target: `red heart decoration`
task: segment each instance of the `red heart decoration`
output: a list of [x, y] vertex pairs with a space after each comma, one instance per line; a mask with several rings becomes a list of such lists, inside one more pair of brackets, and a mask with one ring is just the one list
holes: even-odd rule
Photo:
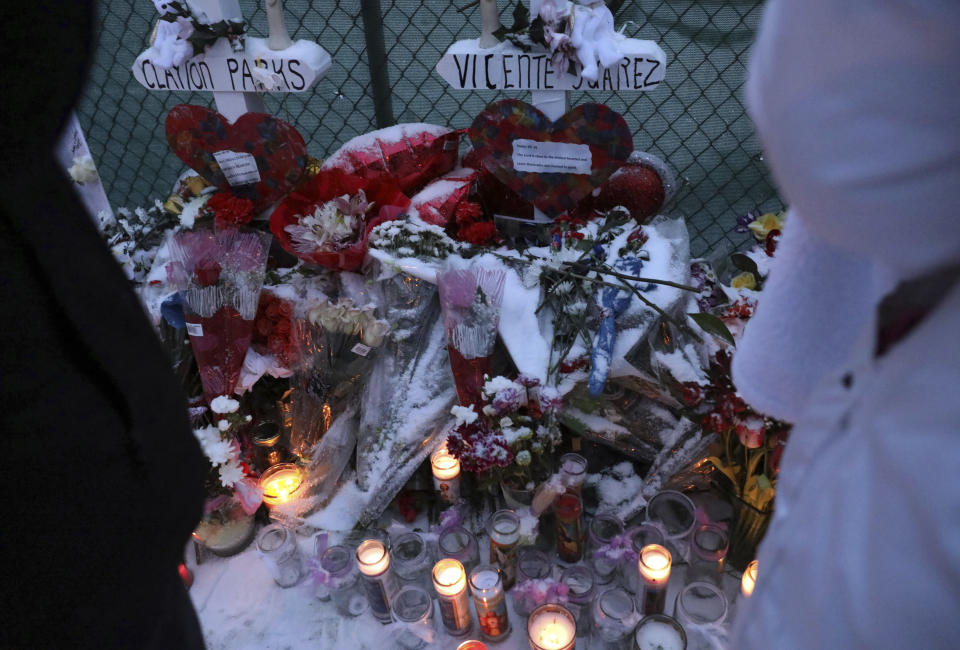
[[[623, 117], [605, 105], [593, 103], [577, 106], [553, 122], [535, 107], [515, 99], [505, 99], [489, 105], [475, 119], [468, 132], [474, 147], [479, 153], [486, 168], [521, 198], [532, 203], [549, 216], [554, 217], [573, 211], [578, 203], [606, 180], [626, 161], [633, 149], [632, 136]], [[513, 156], [514, 142], [519, 139], [548, 142], [588, 145], [591, 156], [591, 174], [519, 171], [514, 168]]]
[[[264, 113], [246, 113], [231, 124], [224, 116], [203, 106], [182, 104], [171, 109], [166, 118], [166, 136], [172, 151], [186, 164], [212, 184], [237, 196], [250, 199], [259, 211], [277, 202], [291, 190], [304, 177], [307, 157], [304, 139], [291, 124]], [[242, 152], [252, 155], [260, 178], [259, 182], [231, 185], [213, 154], [224, 151]]]

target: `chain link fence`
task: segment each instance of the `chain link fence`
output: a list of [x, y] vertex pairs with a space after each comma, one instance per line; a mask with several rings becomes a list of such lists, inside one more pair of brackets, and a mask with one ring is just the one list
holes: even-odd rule
[[[628, 0], [617, 14], [617, 25], [626, 25], [625, 35], [657, 41], [668, 55], [667, 80], [649, 93], [571, 92], [570, 105], [591, 101], [605, 103], [624, 115], [634, 134], [634, 148], [660, 156], [671, 166], [683, 184], [668, 211], [686, 216], [694, 255], [719, 258], [744, 244], [744, 236], [734, 232], [736, 216], [752, 210], [774, 211], [781, 208], [743, 102], [746, 60], [761, 13], [762, 0]], [[435, 0], [344, 0], [320, 3], [308, 0], [287, 0], [284, 5], [291, 38], [317, 41], [333, 56], [333, 64], [323, 79], [308, 93], [265, 96], [266, 110], [294, 124], [306, 139], [310, 154], [323, 159], [353, 136], [396, 122], [427, 122], [459, 128], [468, 126], [486, 104], [507, 95], [493, 91], [461, 91], [451, 89], [432, 69], [448, 46], [457, 40], [479, 35], [479, 6], [458, 10], [460, 4]], [[147, 0], [112, 0], [100, 3], [96, 54], [78, 114], [111, 202], [116, 206], [143, 205], [167, 196], [183, 166], [165, 145], [164, 122], [167, 111], [180, 102], [214, 106], [210, 93], [148, 92], [133, 79], [130, 66], [146, 45], [158, 15]], [[251, 35], [265, 35], [267, 22], [262, 2], [240, 0]], [[513, 4], [500, 0], [502, 22], [510, 24]], [[386, 52], [386, 65], [378, 58], [372, 67], [367, 53]], [[522, 91], [515, 96], [530, 101]]]

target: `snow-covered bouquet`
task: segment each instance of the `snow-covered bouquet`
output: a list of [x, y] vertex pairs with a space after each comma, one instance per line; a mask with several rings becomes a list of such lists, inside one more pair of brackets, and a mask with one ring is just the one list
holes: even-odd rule
[[286, 250], [304, 261], [336, 270], [353, 271], [360, 267], [366, 254], [370, 231], [380, 223], [397, 218], [409, 204], [409, 200], [390, 177], [375, 179], [360, 178], [335, 168], [321, 171], [285, 198], [270, 217], [271, 230]]
[[557, 419], [557, 413], [563, 402], [556, 389], [540, 385], [538, 380], [521, 376], [514, 380], [499, 375], [485, 382], [482, 388], [482, 402], [467, 406], [455, 406], [450, 410], [457, 419], [457, 425], [449, 435], [447, 443], [450, 453], [459, 459], [464, 470], [475, 473], [484, 486], [490, 488], [502, 482], [517, 489], [531, 489], [551, 476], [554, 470], [552, 453], [562, 438]]
[[373, 305], [357, 306], [350, 298], [342, 298], [334, 302], [326, 301], [310, 309], [306, 320], [298, 322], [299, 357], [301, 361], [291, 383], [298, 393], [293, 402], [293, 424], [290, 443], [292, 452], [307, 457], [311, 448], [356, 398], [362, 390], [371, 371], [376, 351], [383, 343], [390, 326], [388, 322], [377, 318]]

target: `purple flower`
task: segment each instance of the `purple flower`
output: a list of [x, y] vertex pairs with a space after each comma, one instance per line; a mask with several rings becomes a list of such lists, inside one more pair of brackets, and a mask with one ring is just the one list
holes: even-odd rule
[[754, 212], [749, 212], [745, 214], [737, 217], [736, 222], [735, 232], [742, 233], [750, 232], [748, 227], [750, 223], [756, 220], [758, 215]]

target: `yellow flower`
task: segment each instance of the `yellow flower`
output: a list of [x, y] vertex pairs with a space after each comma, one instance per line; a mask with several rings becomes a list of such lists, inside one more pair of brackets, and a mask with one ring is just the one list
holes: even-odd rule
[[756, 287], [756, 279], [752, 272], [745, 271], [732, 278], [731, 282], [731, 286], [736, 289], [745, 289], [754, 290]]
[[751, 231], [756, 239], [761, 242], [765, 240], [770, 231], [775, 230], [782, 230], [783, 226], [783, 221], [782, 214], [767, 213], [762, 215], [757, 219], [750, 223], [748, 227]]

